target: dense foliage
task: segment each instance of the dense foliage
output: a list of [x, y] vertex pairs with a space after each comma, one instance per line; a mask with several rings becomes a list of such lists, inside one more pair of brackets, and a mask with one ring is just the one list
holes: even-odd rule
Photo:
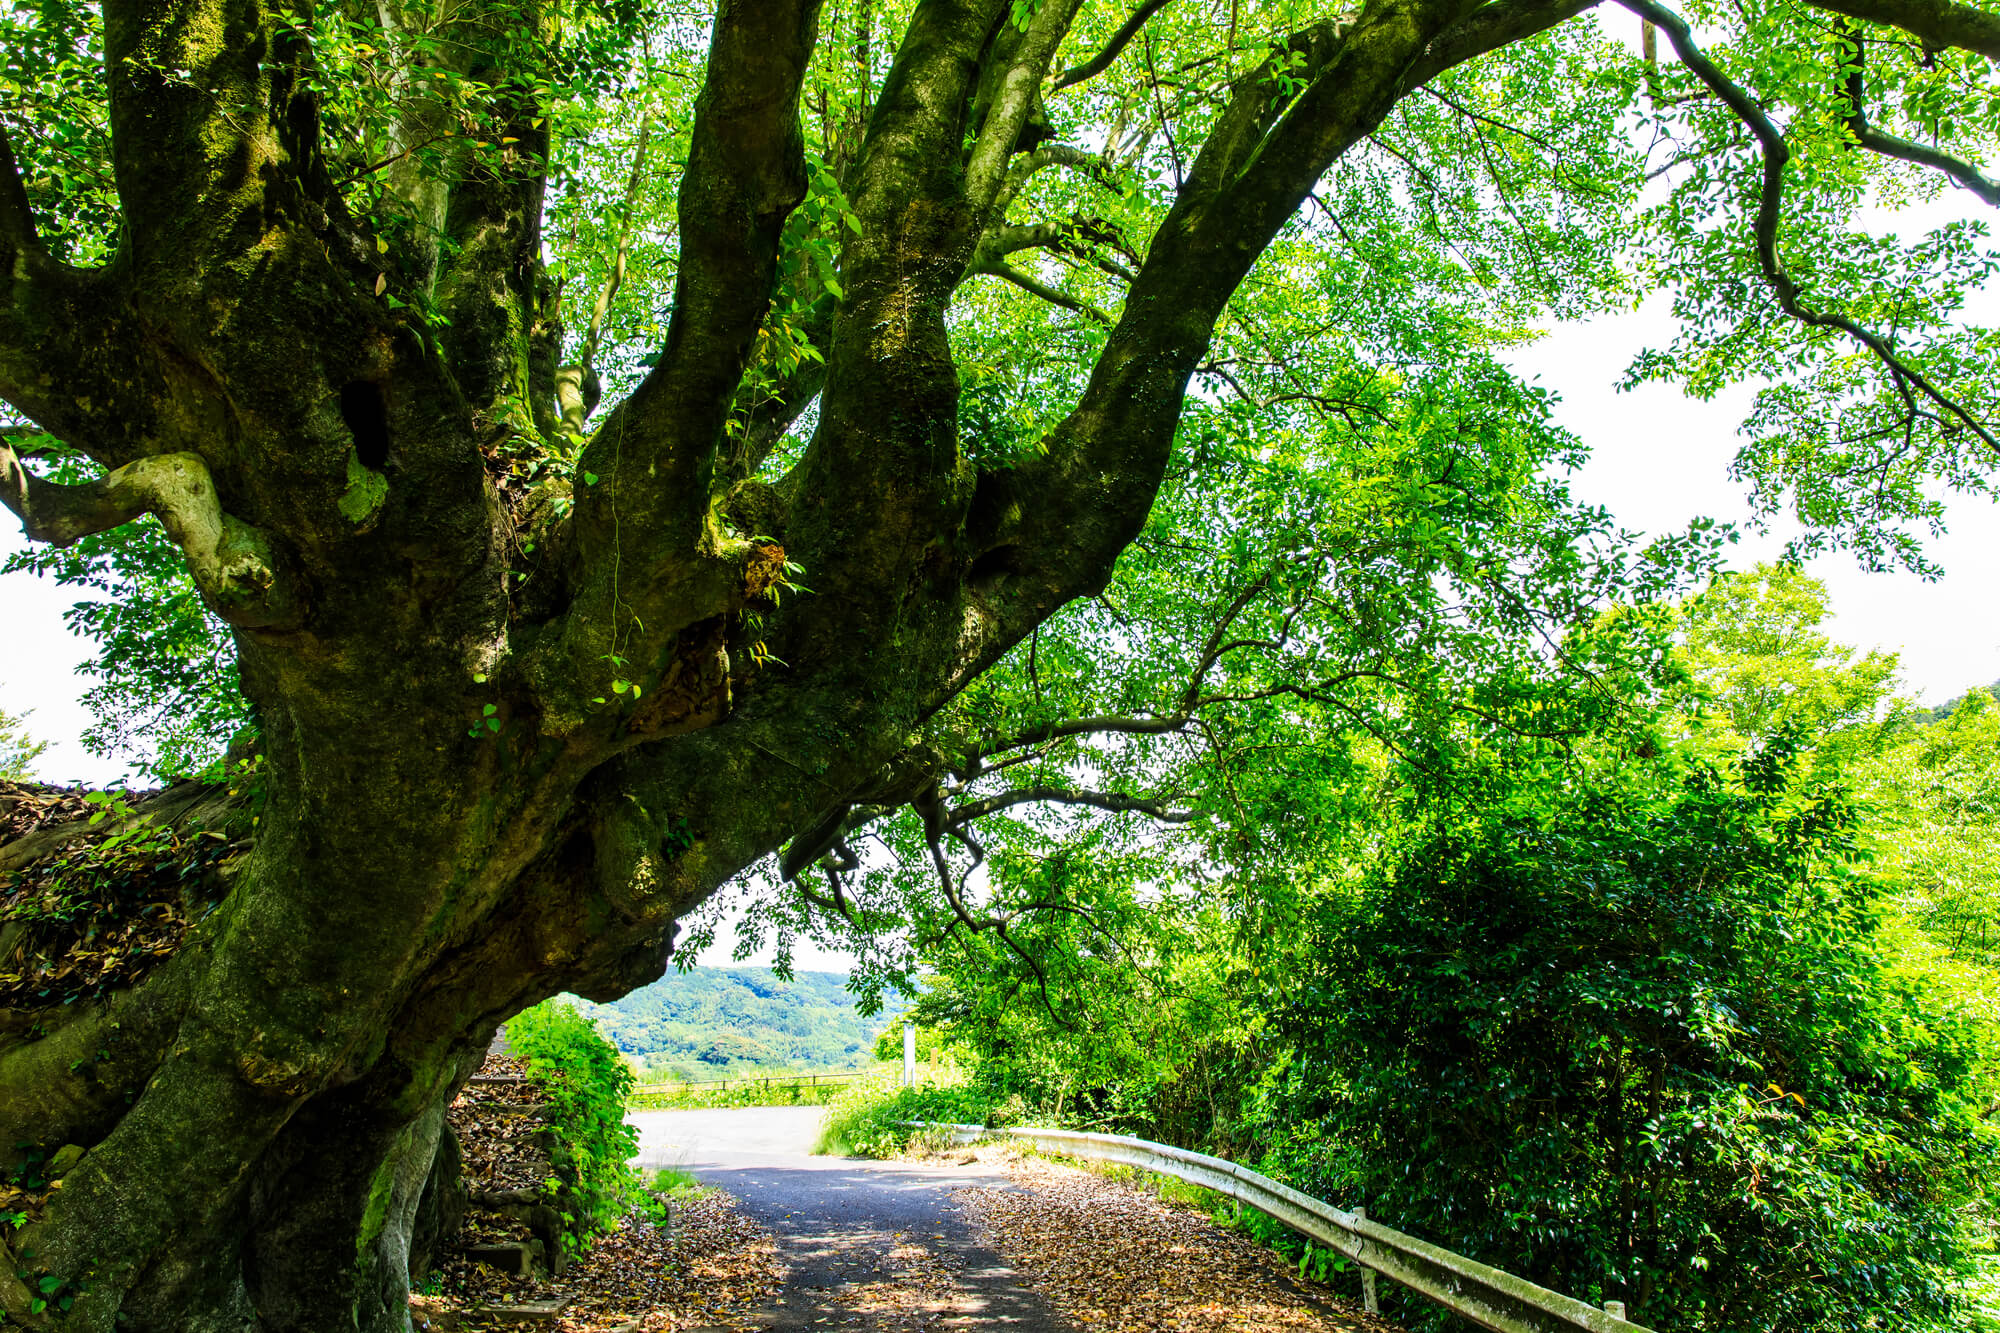
[[1876, 924], [1883, 887], [1853, 868], [1855, 815], [1843, 793], [1802, 789], [1787, 778], [1794, 757], [1779, 745], [1747, 759], [1737, 774], [1639, 764], [1597, 769], [1557, 791], [1522, 773], [1489, 805], [1420, 819], [1377, 883], [1317, 922], [1290, 1000], [1277, 1014], [1292, 1060], [1269, 1091], [1271, 1155], [1295, 1180], [1559, 1291], [1625, 1302], [1637, 1321], [1656, 1328], [1811, 1330], [1952, 1327], [1961, 1313], [1953, 1294], [1968, 1276], [1964, 1216], [2000, 1162], [2000, 1143], [1984, 1120], [1995, 1088], [1979, 1047], [1994, 1034], [1947, 997], [1896, 975]]
[[638, 1174], [628, 1163], [638, 1152], [637, 1132], [625, 1119], [634, 1076], [613, 1046], [571, 1005], [549, 1000], [516, 1016], [506, 1027], [509, 1046], [526, 1064], [529, 1078], [548, 1095], [548, 1151], [557, 1175], [547, 1184], [566, 1223], [564, 1235], [584, 1240], [611, 1229], [643, 1198]]
[[1001, 1123], [981, 1088], [956, 1081], [905, 1086], [885, 1078], [847, 1088], [831, 1102], [815, 1151], [860, 1156], [894, 1156], [915, 1146], [934, 1145], [948, 1141], [948, 1135], [917, 1126]]
[[[1091, 860], [1095, 898], [1075, 893], [1117, 935], [1037, 926], [1032, 959], [997, 947], [936, 949], [918, 1014], [976, 1055], [962, 1109], [1050, 1118], [1184, 1143], [1252, 1162], [1312, 1192], [1580, 1298], [1623, 1300], [1639, 1321], [1665, 1330], [1955, 1328], [1974, 1320], [2000, 1143], [1989, 1120], [2000, 1093], [2000, 1008], [1980, 950], [1993, 927], [1991, 704], [1974, 690], [1943, 717], [1891, 699], [1894, 659], [1851, 653], [1824, 636], [1825, 592], [1793, 569], [1775, 567], [1725, 577], [1681, 605], [1624, 608], [1606, 619], [1649, 622], [1668, 649], [1657, 674], [1628, 677], [1622, 709], [1555, 739], [1460, 732], [1422, 755], [1385, 756], [1377, 736], [1331, 726], [1285, 753], [1293, 773], [1334, 762], [1354, 791], [1315, 812], [1322, 834], [1282, 881], [1227, 841], [1233, 861]], [[1061, 849], [1025, 863], [995, 849], [992, 873], [1087, 883]], [[1414, 1326], [1434, 1319], [1420, 1303], [1400, 1312]]]

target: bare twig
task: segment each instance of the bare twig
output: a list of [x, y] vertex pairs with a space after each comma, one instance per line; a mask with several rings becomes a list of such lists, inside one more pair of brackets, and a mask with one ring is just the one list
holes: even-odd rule
[[1050, 303], [1083, 315], [1095, 322], [1108, 326], [1112, 323], [1110, 315], [1095, 306], [1070, 295], [998, 260], [992, 260], [977, 266], [973, 271], [1001, 278]]
[[1083, 64], [1062, 72], [1056, 79], [1054, 87], [1058, 91], [1081, 83], [1107, 70], [1153, 15], [1173, 0], [1147, 0], [1125, 22], [1101, 51]]

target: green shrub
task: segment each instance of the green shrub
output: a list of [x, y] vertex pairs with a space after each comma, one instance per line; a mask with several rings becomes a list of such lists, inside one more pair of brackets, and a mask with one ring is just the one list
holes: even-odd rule
[[[1623, 1299], [1635, 1320], [1666, 1331], [1764, 1329], [1800, 1333], [1963, 1328], [1972, 1236], [1966, 1222], [1997, 1156], [1979, 1069], [1979, 1028], [1965, 1013], [1900, 981], [1881, 947], [1877, 885], [1857, 870], [1850, 841], [1854, 815], [1837, 792], [1793, 788], [1784, 747], [1776, 743], [1731, 777], [1696, 767], [1679, 783], [1627, 772], [1596, 787], [1517, 791], [1511, 800], [1431, 830], [1349, 914], [1320, 923], [1308, 973], [1281, 1020], [1296, 1057], [1274, 1084], [1269, 1171], [1401, 1229], [1585, 1300]], [[1442, 1328], [1442, 1320], [1412, 1309], [1408, 1326]]]
[[943, 1146], [948, 1134], [918, 1132], [901, 1122], [986, 1123], [987, 1105], [980, 1091], [966, 1084], [899, 1087], [886, 1075], [850, 1087], [833, 1101], [815, 1152], [870, 1157], [891, 1157], [927, 1143]]
[[556, 1174], [552, 1189], [567, 1224], [564, 1235], [580, 1242], [611, 1229], [641, 1198], [636, 1174], [627, 1162], [638, 1150], [637, 1132], [624, 1121], [633, 1076], [615, 1048], [590, 1023], [567, 1004], [549, 1000], [516, 1016], [507, 1026], [508, 1042], [527, 1067], [528, 1077], [546, 1094], [549, 1104], [549, 1150]]
[[709, 1187], [701, 1183], [697, 1177], [683, 1167], [669, 1166], [652, 1170], [645, 1178], [645, 1187], [651, 1194], [675, 1197], [693, 1197], [707, 1192]]

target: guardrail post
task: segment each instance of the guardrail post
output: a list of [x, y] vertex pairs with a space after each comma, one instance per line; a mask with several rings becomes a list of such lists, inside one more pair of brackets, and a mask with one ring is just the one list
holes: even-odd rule
[[1622, 1320], [1626, 1319], [1626, 1306], [1624, 1302], [1616, 1300], [1608, 1300], [1603, 1303], [1603, 1307], [1606, 1313], [1617, 1319]]
[[[1376, 1282], [1376, 1274], [1373, 1269], [1362, 1267], [1362, 1286], [1364, 1311], [1371, 1315], [1379, 1315], [1379, 1309]], [[1356, 1207], [1353, 1212], [1356, 1222], [1364, 1222], [1366, 1218], [1365, 1208]]]

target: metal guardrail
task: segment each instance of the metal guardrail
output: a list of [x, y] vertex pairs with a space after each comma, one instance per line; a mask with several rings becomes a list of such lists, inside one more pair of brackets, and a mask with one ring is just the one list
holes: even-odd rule
[[688, 1082], [672, 1082], [653, 1084], [635, 1084], [631, 1090], [635, 1094], [653, 1094], [672, 1093], [694, 1089], [713, 1088], [725, 1091], [732, 1087], [759, 1087], [764, 1090], [775, 1088], [830, 1086], [845, 1080], [869, 1077], [873, 1071], [851, 1071], [838, 1073], [809, 1075], [785, 1075]]
[[1376, 1313], [1374, 1274], [1378, 1272], [1493, 1333], [1565, 1333], [1580, 1329], [1595, 1333], [1652, 1333], [1624, 1319], [1624, 1304], [1610, 1301], [1603, 1310], [1366, 1219], [1364, 1210], [1343, 1210], [1299, 1192], [1237, 1163], [1128, 1136], [1039, 1128], [994, 1128], [907, 1121], [912, 1126], [950, 1130], [959, 1144], [1002, 1135], [1067, 1155], [1135, 1166], [1202, 1186], [1262, 1210], [1314, 1241], [1361, 1264], [1367, 1311]]

